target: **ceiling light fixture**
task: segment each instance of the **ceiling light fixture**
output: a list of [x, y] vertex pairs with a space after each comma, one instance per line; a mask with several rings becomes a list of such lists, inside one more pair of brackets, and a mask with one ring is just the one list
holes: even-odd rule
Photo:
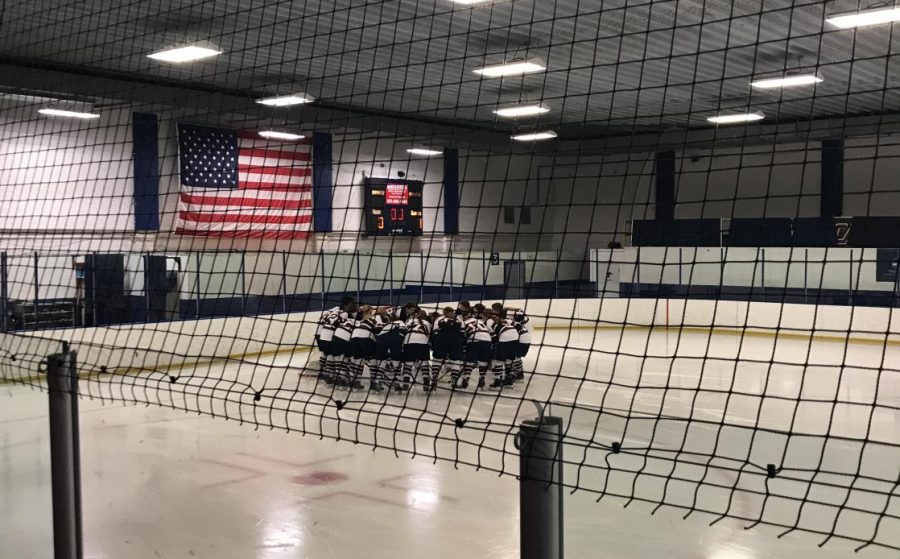
[[826, 18], [826, 22], [839, 28], [846, 29], [857, 27], [863, 27], [900, 21], [900, 7], [892, 7], [837, 15]]
[[537, 59], [533, 59], [525, 60], [519, 59], [499, 64], [481, 67], [472, 71], [475, 73], [487, 77], [501, 77], [528, 74], [542, 71], [547, 68], [542, 62]]
[[773, 78], [757, 80], [751, 82], [751, 87], [759, 89], [774, 89], [805, 86], [808, 85], [814, 85], [824, 80], [813, 74], [808, 75], [789, 75], [779, 78]]
[[38, 113], [46, 116], [50, 116], [83, 119], [95, 119], [100, 117], [100, 115], [92, 113], [86, 112], [48, 108], [38, 109]]
[[707, 118], [707, 121], [714, 124], [732, 124], [752, 122], [761, 120], [765, 118], [764, 114], [760, 112], [755, 112], [751, 113], [744, 113], [712, 116]]
[[304, 93], [301, 93], [288, 95], [271, 97], [259, 99], [255, 103], [273, 107], [282, 107], [310, 103], [316, 100], [312, 97]]
[[491, 1], [493, 0], [451, 0], [452, 2], [463, 5], [474, 5], [486, 3]]
[[542, 131], [540, 132], [529, 133], [514, 135], [513, 134], [512, 139], [516, 141], [537, 141], [551, 139], [558, 137], [555, 131]]
[[430, 157], [431, 156], [441, 155], [444, 153], [441, 151], [424, 148], [411, 148], [406, 150], [409, 154], [426, 156]]
[[148, 58], [164, 62], [177, 63], [182, 63], [191, 62], [220, 55], [221, 51], [210, 48], [194, 45], [164, 50], [148, 55]]
[[521, 105], [509, 107], [499, 108], [491, 111], [499, 117], [508, 118], [531, 116], [547, 113], [550, 109], [541, 105]]
[[299, 140], [304, 138], [305, 136], [298, 134], [280, 131], [272, 130], [264, 130], [258, 132], [259, 136], [267, 139], [271, 139], [291, 141]]

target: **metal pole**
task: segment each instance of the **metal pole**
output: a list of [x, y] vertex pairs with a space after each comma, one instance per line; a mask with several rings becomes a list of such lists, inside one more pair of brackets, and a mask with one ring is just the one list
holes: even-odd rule
[[200, 275], [201, 259], [199, 251], [198, 253], [195, 253], [195, 260], [196, 268], [195, 279], [196, 311], [196, 315], [199, 319], [201, 311]]
[[486, 251], [482, 250], [482, 272], [483, 282], [482, 286], [480, 299], [485, 300], [486, 298], [485, 293], [487, 288], [488, 278], [488, 271], [486, 259]]
[[808, 303], [808, 249], [804, 249], [804, 303]]
[[848, 295], [848, 304], [852, 306], [853, 304], [853, 249], [850, 249], [849, 254], [849, 262]]
[[326, 303], [325, 284], [325, 262], [324, 251], [320, 249], [320, 268], [322, 272], [322, 279], [320, 284], [321, 298], [321, 310], [325, 310]]
[[80, 456], [76, 354], [66, 349], [63, 353], [48, 356], [47, 361], [52, 489], [54, 544], [54, 559], [81, 559], [83, 555], [80, 474]]
[[388, 261], [387, 263], [388, 275], [389, 306], [394, 306], [393, 285], [393, 258], [391, 253], [388, 253], [387, 257]]
[[453, 254], [451, 250], [448, 254], [449, 276], [449, 300], [452, 301], [453, 299], [453, 281], [454, 283], [453, 274]]
[[2, 320], [2, 331], [5, 332], [9, 331], [8, 319], [8, 257], [6, 251], [5, 252], [0, 253], [0, 314], [0, 320]]
[[543, 417], [522, 422], [516, 440], [520, 458], [520, 555], [522, 559], [562, 559], [564, 555], [564, 513], [562, 441], [563, 420], [558, 417]]
[[361, 256], [360, 252], [355, 250], [356, 268], [356, 287], [357, 295], [356, 300], [358, 303], [361, 299], [361, 291], [360, 287], [361, 277], [360, 256]]
[[287, 282], [286, 278], [287, 270], [287, 255], [286, 251], [282, 251], [282, 306], [283, 312], [287, 312]]
[[151, 322], [151, 308], [149, 275], [148, 271], [150, 259], [149, 260], [150, 254], [142, 256], [143, 260], [144, 272], [143, 285], [145, 296], [145, 322]]
[[761, 283], [762, 301], [765, 301], [765, 249], [759, 249], [761, 253]]
[[34, 254], [34, 306], [33, 310], [34, 320], [34, 329], [39, 329], [39, 309], [38, 311], [39, 303], [39, 256], [36, 251]]
[[[555, 268], [554, 280], [555, 284], [555, 298], [559, 299], [559, 268], [561, 264], [561, 250], [557, 248], [557, 260]], [[538, 258], [535, 258], [535, 267], [537, 263]], [[534, 274], [534, 268], [533, 271], [532, 278]]]
[[242, 315], [246, 315], [246, 289], [245, 266], [245, 251], [242, 251], [241, 254], [240, 268], [241, 290], [241, 301]]
[[96, 282], [97, 266], [97, 253], [93, 252], [90, 266], [91, 276], [91, 295], [92, 307], [91, 311], [92, 315], [92, 325], [97, 327], [97, 304], [96, 306], [97, 298]]
[[[421, 302], [424, 297], [425, 268], [425, 260], [422, 252], [419, 253], [420, 267], [420, 297], [419, 302]], [[438, 297], [440, 300], [440, 292]]]
[[636, 260], [637, 258], [635, 273], [636, 278], [637, 282], [637, 297], [641, 296], [640, 272], [641, 266], [641, 246], [637, 247]]

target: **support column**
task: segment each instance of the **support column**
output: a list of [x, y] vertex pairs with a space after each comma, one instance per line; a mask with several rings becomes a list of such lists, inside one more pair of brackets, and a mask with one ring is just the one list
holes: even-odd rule
[[458, 149], [454, 148], [444, 148], [443, 153], [443, 186], [444, 228], [444, 233], [450, 235], [459, 233], [459, 176]]
[[72, 350], [63, 353], [50, 355], [47, 359], [47, 371], [49, 411], [53, 517], [54, 559], [81, 559], [83, 555], [79, 428], [76, 356]]
[[516, 446], [519, 450], [520, 462], [520, 553], [522, 559], [564, 559], [564, 516], [562, 442], [563, 421], [558, 417], [541, 417], [535, 420], [522, 422], [516, 438]]
[[666, 152], [661, 152], [656, 154], [656, 164], [655, 205], [655, 219], [658, 221], [670, 221], [674, 219], [675, 203], [675, 153], [671, 151]]
[[332, 140], [331, 133], [315, 132], [312, 139], [313, 147], [313, 230], [318, 233], [332, 232], [333, 181]]
[[132, 116], [134, 191], [134, 226], [136, 231], [156, 231], [160, 228], [159, 205], [159, 127], [157, 114], [135, 112]]
[[820, 217], [829, 218], [843, 215], [843, 173], [844, 145], [843, 140], [824, 140], [821, 147], [821, 180], [820, 203]]

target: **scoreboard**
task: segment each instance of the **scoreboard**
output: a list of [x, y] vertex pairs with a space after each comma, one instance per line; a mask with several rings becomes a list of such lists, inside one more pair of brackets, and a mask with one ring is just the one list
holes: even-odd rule
[[370, 236], [421, 236], [423, 231], [423, 181], [383, 178], [366, 178], [364, 182], [365, 194], [365, 211], [366, 233]]

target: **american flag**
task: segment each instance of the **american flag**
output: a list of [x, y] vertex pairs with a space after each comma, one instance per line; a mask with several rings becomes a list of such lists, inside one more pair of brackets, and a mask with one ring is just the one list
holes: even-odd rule
[[176, 233], [201, 236], [292, 239], [309, 237], [311, 231], [312, 215], [312, 172], [310, 143], [305, 141], [285, 142], [267, 140], [234, 130], [178, 123], [180, 194]]

